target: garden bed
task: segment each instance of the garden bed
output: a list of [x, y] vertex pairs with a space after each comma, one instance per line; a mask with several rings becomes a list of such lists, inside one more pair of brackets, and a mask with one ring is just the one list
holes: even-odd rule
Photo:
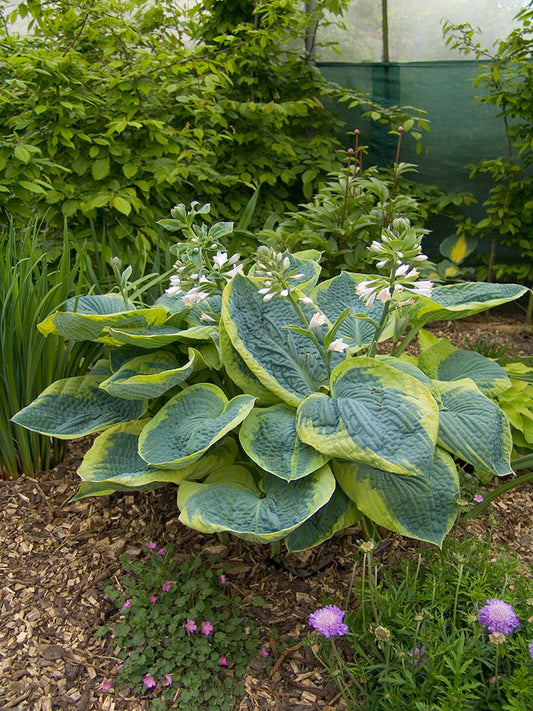
[[[109, 680], [113, 689], [117, 659], [113, 657], [108, 637], [96, 638], [97, 628], [111, 620], [116, 610], [103, 591], [104, 581], [119, 574], [119, 553], [135, 558], [144, 555], [145, 541], [174, 542], [179, 560], [207, 550], [228, 563], [227, 585], [242, 598], [242, 607], [256, 620], [260, 630], [260, 646], [245, 679], [247, 695], [237, 707], [241, 711], [256, 709], [333, 711], [343, 707], [335, 684], [324, 679], [311, 651], [305, 644], [308, 614], [321, 605], [325, 596], [342, 600], [349, 584], [359, 530], [352, 529], [311, 551], [286, 556], [283, 565], [269, 558], [270, 548], [234, 540], [226, 547], [214, 536], [201, 535], [180, 525], [173, 486], [134, 496], [120, 494], [68, 503], [77, 488], [76, 468], [89, 441], [72, 442], [66, 461], [37, 479], [24, 476], [15, 481], [0, 481], [0, 573], [2, 580], [0, 619], [0, 700], [2, 709], [105, 711], [143, 711], [149, 708], [148, 700], [102, 691], [102, 683]], [[504, 545], [527, 561], [533, 561], [533, 485], [529, 483], [497, 499], [483, 518], [469, 522], [467, 532], [478, 537], [486, 533], [489, 520], [494, 519], [491, 538], [495, 546]], [[533, 337], [519, 317], [496, 311], [489, 319], [482, 315], [455, 323], [434, 325], [433, 333], [450, 337], [457, 345], [472, 344], [485, 335], [488, 344], [497, 347], [510, 343], [507, 355], [533, 355]], [[422, 544], [395, 536], [383, 545], [380, 555], [384, 558], [409, 554]], [[270, 653], [266, 662], [259, 653], [263, 645]]]

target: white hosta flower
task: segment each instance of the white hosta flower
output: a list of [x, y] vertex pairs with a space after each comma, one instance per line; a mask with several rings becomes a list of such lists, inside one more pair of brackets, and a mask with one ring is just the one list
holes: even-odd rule
[[361, 281], [356, 287], [355, 291], [357, 295], [364, 299], [370, 297], [375, 291], [375, 286], [373, 281]]
[[291, 278], [297, 280], [304, 278], [305, 276], [305, 275], [301, 273], [298, 273]]
[[377, 262], [376, 265], [378, 268], [382, 268], [386, 266], [387, 264], [387, 260], [381, 260]]
[[290, 267], [290, 261], [289, 257], [285, 257], [283, 260], [283, 268], [285, 271], [289, 269]]
[[209, 292], [203, 292], [199, 290], [199, 287], [192, 287], [183, 297], [183, 301], [186, 306], [192, 306], [200, 302], [204, 299], [209, 296]]
[[396, 277], [403, 276], [407, 273], [409, 269], [409, 265], [407, 264], [402, 264], [396, 269], [395, 274]]
[[289, 295], [289, 291], [288, 289], [284, 289], [280, 291], [280, 296], [285, 297], [287, 297]]
[[268, 293], [263, 296], [263, 301], [267, 302], [268, 301], [272, 299], [275, 294], [272, 292]]
[[243, 269], [243, 265], [241, 264], [236, 264], [232, 269], [227, 272], [226, 271], [226, 276], [230, 278], [234, 277], [237, 273], [241, 274], [242, 275], [244, 274]]
[[305, 297], [300, 297], [299, 301], [300, 300], [303, 304], [309, 305], [311, 305], [313, 304], [313, 300], [309, 297], [307, 296], [303, 296]]
[[172, 286], [166, 289], [165, 288], [165, 292], [168, 296], [172, 297], [176, 297], [183, 293], [183, 291], [180, 286]]
[[201, 321], [210, 322], [216, 323], [216, 319], [214, 318], [209, 314], [205, 312], [202, 312], [199, 317], [200, 322]]
[[326, 322], [326, 317], [325, 315], [320, 313], [321, 312], [316, 312], [312, 317], [309, 323], [309, 328], [312, 329], [320, 326], [325, 324]]
[[408, 279], [416, 278], [419, 274], [418, 270], [415, 268], [413, 268], [407, 273], [405, 278]]
[[269, 287], [265, 287], [258, 290], [258, 293], [264, 295], [269, 293], [270, 291]]
[[428, 257], [424, 254], [420, 254], [414, 257], [413, 256], [413, 261], [420, 262], [428, 260]]
[[382, 245], [379, 241], [375, 240], [374, 239], [368, 249], [374, 252], [379, 253], [383, 250], [383, 246]]
[[433, 284], [430, 280], [422, 280], [415, 283], [410, 289], [412, 293], [429, 298], [431, 296]]
[[328, 351], [339, 352], [343, 353], [349, 346], [346, 342], [344, 342], [342, 338], [338, 338], [330, 343], [329, 348], [328, 346]]
[[202, 274], [199, 278], [198, 282], [199, 284], [206, 283], [213, 283], [207, 276], [203, 275]]
[[228, 265], [232, 265], [236, 263], [240, 259], [240, 255], [239, 253], [235, 253], [230, 257], [228, 261]]
[[217, 251], [216, 255], [213, 257], [213, 261], [215, 268], [219, 269], [228, 261], [228, 257], [227, 252], [223, 252]]
[[377, 294], [376, 298], [382, 302], [385, 303], [391, 300], [391, 296], [390, 287], [383, 287]]

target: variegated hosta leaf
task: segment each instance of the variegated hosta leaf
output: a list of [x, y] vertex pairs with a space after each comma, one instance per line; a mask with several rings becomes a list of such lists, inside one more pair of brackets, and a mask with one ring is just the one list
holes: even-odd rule
[[163, 348], [174, 342], [187, 342], [199, 340], [204, 341], [210, 341], [217, 329], [211, 326], [197, 327], [182, 329], [168, 325], [156, 325], [142, 328], [106, 328], [99, 340], [111, 345], [124, 345], [148, 349], [156, 349]]
[[337, 531], [341, 531], [354, 524], [361, 517], [356, 507], [339, 486], [337, 486], [333, 495], [329, 501], [310, 518], [289, 534], [285, 541], [288, 551], [302, 551], [315, 546], [332, 537]]
[[132, 359], [123, 364], [118, 371], [101, 383], [100, 387], [113, 396], [128, 399], [155, 399], [180, 383], [186, 381], [193, 370], [196, 355], [191, 352], [189, 360], [184, 364], [180, 364], [174, 354], [168, 351], [156, 351]]
[[154, 489], [169, 483], [178, 484], [186, 479], [200, 480], [214, 471], [233, 465], [238, 450], [236, 442], [232, 438], [227, 438], [215, 446], [199, 460], [179, 470], [159, 469], [148, 465], [138, 454], [138, 437], [148, 420], [140, 420], [124, 425], [118, 425], [110, 428], [97, 438], [78, 469], [82, 482], [77, 493], [72, 500], [80, 499], [89, 496], [104, 495], [119, 491]]
[[233, 346], [227, 334], [222, 321], [221, 320], [219, 328], [219, 345], [224, 367], [228, 375], [235, 384], [243, 391], [256, 397], [258, 404], [265, 405], [272, 404], [279, 401], [278, 397], [264, 386], [262, 384], [248, 367], [240, 355]]
[[331, 397], [317, 394], [309, 396], [299, 407], [297, 413], [296, 430], [301, 440], [331, 457], [362, 462], [390, 471], [406, 474], [430, 476], [438, 427], [438, 406], [429, 389], [413, 377], [375, 359], [365, 357], [349, 358], [334, 369], [331, 378]]
[[328, 465], [300, 480], [287, 482], [266, 472], [258, 487], [251, 473], [242, 466], [230, 467], [210, 475], [203, 483], [184, 481], [178, 489], [178, 506], [181, 512], [180, 521], [191, 528], [204, 532], [228, 531], [242, 538], [258, 542], [270, 542], [282, 538], [299, 526], [329, 501], [335, 489], [335, 480]]
[[328, 461], [329, 457], [319, 452], [303, 442], [297, 437], [295, 423], [296, 411], [282, 404], [266, 408], [254, 408], [244, 421], [240, 429], [239, 438], [243, 448], [251, 459], [263, 469], [283, 479], [290, 481], [304, 477], [322, 466]]
[[313, 291], [311, 295], [315, 303], [333, 324], [346, 308], [350, 308], [350, 314], [342, 323], [337, 332], [337, 336], [342, 338], [347, 343], [351, 349], [358, 350], [369, 345], [376, 330], [376, 326], [369, 321], [355, 317], [359, 314], [379, 322], [385, 305], [377, 300], [368, 308], [364, 301], [357, 296], [355, 290], [358, 283], [369, 277], [342, 272], [341, 274], [329, 280], [320, 283]]
[[174, 468], [180, 468], [200, 458], [208, 448], [243, 421], [253, 407], [256, 398], [246, 395], [238, 395], [229, 402], [223, 391], [215, 385], [207, 383], [201, 383], [189, 387], [170, 399], [146, 426], [141, 434], [139, 441], [139, 452], [143, 459], [154, 466]]
[[96, 340], [107, 326], [114, 326], [124, 328], [138, 328], [163, 323], [167, 317], [166, 311], [162, 308], [155, 307], [137, 310], [130, 304], [126, 305], [121, 297], [113, 295], [90, 295], [71, 299], [67, 302], [66, 311], [56, 312], [39, 324], [38, 328], [44, 336], [53, 333], [58, 334], [69, 340]]
[[74, 498], [79, 499], [86, 496], [107, 494], [116, 491], [141, 490], [147, 488], [153, 488], [156, 483], [163, 485], [169, 482], [179, 484], [187, 474], [187, 470], [166, 470], [153, 467], [147, 464], [138, 454], [138, 444], [139, 434], [147, 423], [147, 419], [114, 426], [97, 437], [78, 468], [78, 474], [84, 483]]
[[112, 425], [129, 422], [142, 416], [146, 409], [146, 402], [141, 400], [126, 400], [110, 396], [99, 387], [106, 375], [89, 375], [58, 380], [43, 391], [31, 404], [20, 411], [13, 417], [13, 421], [31, 430], [62, 439], [70, 439], [101, 431]]
[[195, 367], [195, 372], [205, 367], [211, 370], [220, 370], [223, 365], [220, 350], [217, 344], [213, 343], [202, 343], [204, 344], [199, 344], [195, 347], [190, 347], [188, 351], [196, 356]]
[[419, 328], [430, 321], [452, 320], [469, 316], [508, 302], [518, 299], [528, 291], [527, 287], [515, 284], [498, 284], [479, 282], [465, 282], [461, 283], [434, 287], [431, 298], [419, 297], [411, 312], [411, 325]]
[[482, 393], [470, 378], [453, 382], [433, 381], [433, 388], [440, 398], [439, 443], [454, 455], [473, 465], [477, 469], [492, 475], [504, 476], [512, 473], [510, 462], [512, 443], [509, 423], [503, 411], [491, 400]]
[[413, 377], [430, 388], [431, 389], [432, 380], [429, 376], [413, 363], [410, 359], [413, 358], [416, 363], [417, 359], [416, 356], [408, 356], [404, 355], [400, 358], [388, 355], [378, 355], [377, 359], [396, 369]]
[[439, 341], [422, 352], [419, 358], [419, 367], [434, 379], [444, 381], [457, 381], [466, 378], [473, 380], [481, 391], [488, 396], [494, 396], [511, 387], [511, 381], [504, 369], [497, 363], [475, 351], [459, 349], [445, 341]]
[[333, 465], [336, 478], [343, 490], [361, 512], [376, 523], [402, 535], [441, 545], [445, 536], [452, 526], [456, 516], [456, 499], [459, 494], [459, 480], [453, 458], [438, 446], [435, 452], [432, 471], [429, 478], [407, 476], [381, 470], [355, 462], [337, 462]]
[[[283, 326], [302, 326], [301, 319], [296, 309], [288, 298], [276, 296], [266, 303], [258, 292], [256, 283], [250, 278], [237, 274], [223, 291], [222, 317], [226, 331], [233, 345], [248, 366], [264, 386], [290, 405], [297, 406], [306, 396], [328, 384], [328, 375], [324, 360], [315, 344], [303, 335]], [[313, 307], [302, 303], [301, 308], [310, 321], [313, 314]], [[345, 357], [340, 354], [333, 353], [333, 366]]]

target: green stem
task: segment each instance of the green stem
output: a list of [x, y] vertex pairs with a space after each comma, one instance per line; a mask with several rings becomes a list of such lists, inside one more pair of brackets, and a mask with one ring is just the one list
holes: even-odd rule
[[349, 688], [343, 681], [343, 677], [344, 663], [335, 643], [335, 641], [332, 637], [331, 642], [335, 655], [338, 665], [338, 672], [334, 674], [337, 685], [343, 696], [347, 702], [349, 698], [349, 701], [353, 704], [353, 708], [356, 709], [356, 700]]
[[[386, 321], [390, 306], [391, 301], [385, 302], [383, 311], [379, 322], [378, 327], [374, 333], [372, 340], [367, 351], [367, 356], [374, 357], [376, 353], [377, 348], [377, 344], [383, 330]], [[394, 283], [391, 283], [390, 288], [392, 294], [394, 287]]]
[[417, 334], [420, 329], [418, 326], [413, 326], [401, 342], [399, 346], [394, 345], [391, 351], [391, 355], [398, 356], [402, 354], [412, 340]]
[[276, 558], [281, 556], [281, 540], [279, 540], [271, 542], [270, 549], [271, 558]]
[[312, 329], [309, 328], [309, 323], [299, 304], [298, 300], [291, 290], [289, 293], [289, 298], [296, 310], [303, 324], [308, 331], [312, 340], [317, 347], [326, 365], [328, 376], [330, 375], [331, 371], [330, 363], [331, 357], [326, 351], [316, 336]]

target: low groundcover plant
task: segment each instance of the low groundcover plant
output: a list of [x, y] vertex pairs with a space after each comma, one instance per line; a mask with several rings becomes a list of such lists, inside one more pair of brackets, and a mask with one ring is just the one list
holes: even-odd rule
[[[517, 299], [527, 292], [527, 287], [509, 284], [465, 283], [437, 286], [423, 275], [422, 235], [405, 218], [394, 219], [370, 245], [369, 254], [375, 264], [375, 274], [343, 273], [320, 283], [319, 254], [313, 250], [291, 254], [260, 246], [254, 265], [228, 253], [226, 245], [234, 228], [231, 222], [204, 224], [210, 206], [193, 203], [189, 209], [177, 204], [163, 226], [185, 237], [173, 247], [177, 269], [166, 292], [150, 307], [135, 307], [125, 294], [80, 297], [42, 322], [39, 330], [76, 340], [91, 340], [106, 344], [106, 354], [86, 376], [57, 381], [13, 418], [16, 423], [41, 433], [66, 439], [100, 432], [78, 470], [82, 481], [77, 497], [176, 485], [180, 520], [190, 528], [209, 533], [226, 531], [245, 539], [268, 543], [284, 540], [289, 550], [305, 550], [360, 520], [367, 531], [375, 524], [440, 546], [456, 517], [460, 467], [468, 466], [484, 479], [511, 474], [512, 439], [508, 420], [494, 398], [512, 385], [504, 368], [477, 352], [462, 350], [442, 340], [431, 344], [418, 358], [405, 355], [405, 348], [429, 321], [456, 319]], [[378, 354], [378, 344], [389, 342], [389, 354]]]
[[354, 610], [349, 595], [343, 610], [333, 604], [315, 611], [308, 620], [312, 631], [309, 640], [317, 657], [336, 681], [349, 709], [371, 711], [395, 711], [399, 708], [425, 711], [530, 711], [533, 707], [533, 625], [530, 575], [523, 574], [523, 562], [503, 551], [496, 558], [487, 542], [472, 538], [460, 543], [447, 539], [442, 552], [424, 548], [417, 559], [392, 561], [387, 565], [377, 565], [371, 549], [363, 550], [363, 561], [356, 560], [354, 592], [360, 606]]
[[[107, 584], [106, 591], [118, 608], [118, 618], [99, 630], [99, 636], [108, 634], [118, 662], [115, 688], [126, 687], [132, 692], [153, 699], [152, 709], [174, 708], [192, 711], [208, 708], [220, 711], [232, 709], [238, 697], [245, 692], [241, 682], [247, 663], [268, 656], [267, 649], [260, 648], [257, 630], [253, 622], [240, 611], [238, 598], [231, 596], [212, 555], [209, 559], [193, 558], [178, 567], [174, 561], [172, 544], [148, 552], [146, 559], [131, 562], [126, 556], [120, 556], [124, 572], [115, 585]], [[112, 691], [111, 682], [105, 679], [101, 690]]]

